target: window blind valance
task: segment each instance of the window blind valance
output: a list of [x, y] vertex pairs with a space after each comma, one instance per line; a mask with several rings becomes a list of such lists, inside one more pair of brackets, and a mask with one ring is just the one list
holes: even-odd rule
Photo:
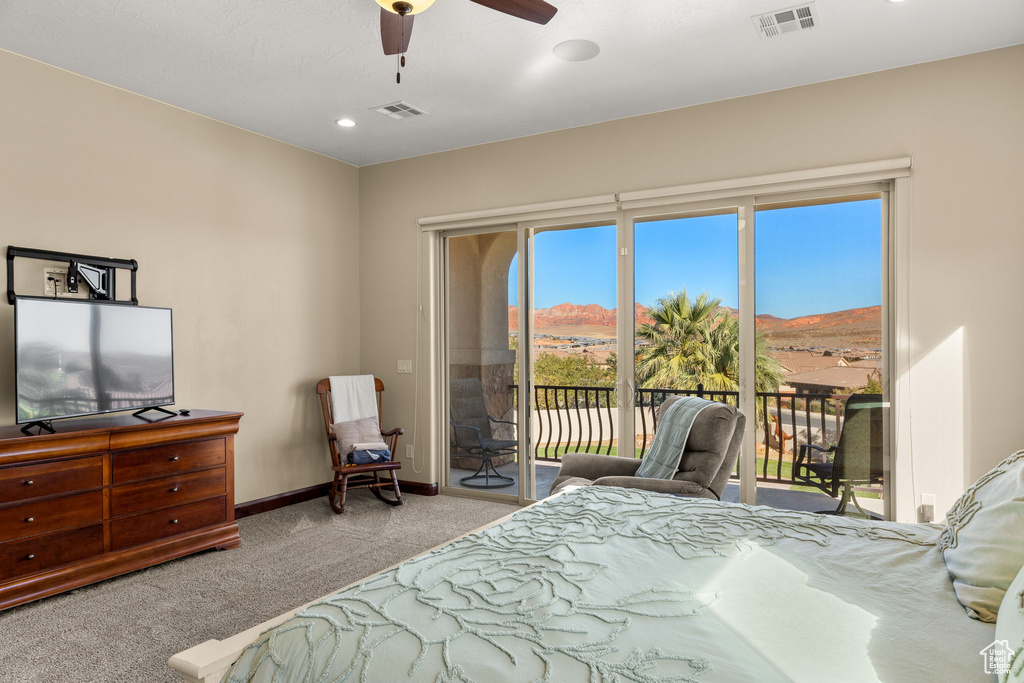
[[465, 228], [478, 228], [529, 221], [577, 217], [621, 210], [641, 209], [680, 203], [754, 195], [758, 196], [882, 181], [910, 176], [912, 165], [912, 157], [901, 157], [894, 159], [698, 183], [678, 186], [532, 204], [421, 218], [417, 221], [422, 231], [427, 232]]

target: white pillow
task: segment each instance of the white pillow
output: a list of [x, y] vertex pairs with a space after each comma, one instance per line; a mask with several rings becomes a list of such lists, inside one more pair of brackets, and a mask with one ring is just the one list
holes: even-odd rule
[[1000, 606], [997, 620], [995, 641], [992, 645], [1005, 651], [1011, 650], [1015, 651], [1010, 660], [1008, 672], [999, 674], [999, 683], [1024, 683], [1024, 568], [1022, 568], [1008, 589]]
[[943, 532], [940, 545], [948, 571], [952, 577], [957, 598], [971, 617], [987, 622], [995, 622], [1000, 605], [1006, 591], [1024, 564], [1024, 449], [1005, 460], [970, 487], [947, 514], [947, 524]]
[[387, 445], [382, 440], [381, 432], [376, 417], [368, 417], [357, 420], [337, 423], [331, 426], [338, 438], [340, 455], [344, 456], [356, 450], [377, 450], [386, 449]]

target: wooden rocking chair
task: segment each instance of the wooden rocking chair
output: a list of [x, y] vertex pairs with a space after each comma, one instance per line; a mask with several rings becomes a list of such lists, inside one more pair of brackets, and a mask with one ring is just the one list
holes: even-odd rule
[[[330, 385], [330, 378], [324, 378], [317, 383], [316, 392], [319, 396], [333, 465], [334, 477], [328, 495], [331, 508], [340, 515], [344, 510], [348, 488], [369, 488], [376, 497], [389, 505], [395, 506], [403, 504], [396, 473], [401, 467], [401, 463], [394, 460], [380, 463], [362, 464], [347, 464], [339, 453], [338, 439], [332, 427], [334, 423]], [[404, 434], [403, 428], [395, 428], [388, 431], [381, 431], [382, 440], [386, 443], [394, 458], [397, 454], [396, 448], [398, 436]], [[377, 402], [378, 421], [382, 420], [382, 394], [385, 386], [380, 379], [374, 378]], [[381, 488], [392, 488], [395, 499], [386, 498], [381, 492]], [[380, 481], [379, 474], [383, 471], [390, 471], [390, 481]]]

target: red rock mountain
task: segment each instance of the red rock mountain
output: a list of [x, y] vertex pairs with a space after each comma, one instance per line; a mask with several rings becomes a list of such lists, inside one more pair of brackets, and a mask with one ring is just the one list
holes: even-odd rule
[[[594, 326], [599, 327], [616, 327], [617, 309], [607, 309], [597, 304], [579, 305], [568, 303], [563, 303], [550, 308], [535, 310], [535, 324], [538, 331], [553, 327], [579, 326], [584, 327]], [[509, 306], [508, 315], [509, 330], [518, 330], [518, 310], [516, 306]], [[639, 322], [651, 322], [645, 315], [648, 308], [640, 304], [635, 304], [635, 319]]]
[[776, 318], [772, 316], [758, 316], [758, 329], [770, 334], [777, 331], [793, 330], [812, 327], [816, 328], [861, 327], [867, 324], [881, 326], [881, 306], [851, 309], [829, 313], [805, 316], [789, 319]]
[[[761, 314], [756, 317], [757, 328], [776, 343], [812, 344], [819, 343], [828, 346], [856, 346], [873, 347], [880, 346], [881, 316], [881, 306], [874, 306], [786, 319], [767, 314]], [[548, 329], [557, 329], [558, 334], [568, 334], [567, 328], [607, 328], [613, 335], [616, 322], [616, 309], [607, 309], [597, 304], [583, 305], [564, 303], [550, 308], [536, 310], [536, 330], [542, 334]], [[635, 304], [634, 310], [636, 322], [651, 322], [646, 314], [649, 309], [641, 304]], [[508, 315], [509, 330], [518, 330], [518, 311], [516, 306], [509, 306]], [[580, 330], [581, 336], [585, 336], [594, 330]], [[736, 310], [728, 309], [735, 316]]]

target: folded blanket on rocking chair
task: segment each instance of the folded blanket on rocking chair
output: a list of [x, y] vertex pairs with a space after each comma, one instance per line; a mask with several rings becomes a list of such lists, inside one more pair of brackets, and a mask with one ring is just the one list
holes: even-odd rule
[[386, 447], [382, 449], [366, 449], [356, 450], [348, 454], [347, 459], [350, 464], [370, 464], [386, 462], [391, 460], [391, 452]]
[[338, 439], [339, 455], [347, 462], [351, 464], [367, 464], [391, 461], [391, 454], [386, 443], [381, 440], [381, 433], [376, 416], [361, 419], [336, 423], [331, 426]]

